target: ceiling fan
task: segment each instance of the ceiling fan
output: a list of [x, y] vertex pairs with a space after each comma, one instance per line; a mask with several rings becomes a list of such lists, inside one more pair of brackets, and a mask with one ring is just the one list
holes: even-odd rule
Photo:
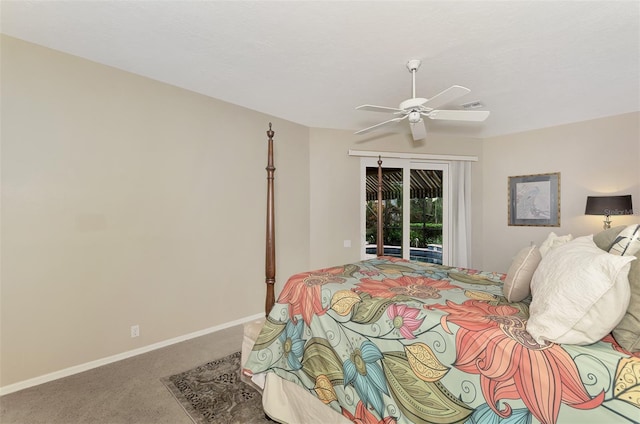
[[445, 105], [472, 91], [462, 86], [454, 85], [429, 99], [415, 97], [415, 75], [421, 64], [420, 60], [414, 59], [407, 62], [407, 67], [412, 74], [413, 81], [412, 90], [412, 98], [403, 101], [398, 108], [370, 105], [366, 104], [355, 108], [359, 110], [392, 113], [397, 116], [391, 119], [358, 131], [354, 134], [362, 134], [379, 128], [385, 125], [401, 121], [408, 118], [414, 140], [419, 140], [426, 137], [426, 129], [423, 117], [435, 120], [449, 120], [482, 122], [489, 116], [490, 111], [446, 110], [439, 110], [438, 107]]

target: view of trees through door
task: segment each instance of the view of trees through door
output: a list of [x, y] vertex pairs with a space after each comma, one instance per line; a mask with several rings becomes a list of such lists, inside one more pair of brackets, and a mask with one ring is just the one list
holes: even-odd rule
[[[442, 264], [443, 230], [443, 170], [413, 164], [403, 168], [383, 168], [383, 200], [382, 204], [383, 222], [384, 254], [388, 256], [401, 257], [427, 262]], [[366, 166], [366, 195], [365, 220], [366, 254], [375, 254], [377, 241], [377, 219], [378, 209], [377, 192], [378, 186], [377, 167]], [[409, 188], [405, 187], [405, 179], [409, 179]], [[403, 199], [408, 196], [408, 202]]]

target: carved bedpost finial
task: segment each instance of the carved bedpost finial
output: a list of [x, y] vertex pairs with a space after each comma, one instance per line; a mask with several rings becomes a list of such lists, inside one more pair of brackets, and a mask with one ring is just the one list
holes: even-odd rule
[[272, 139], [275, 133], [272, 129], [272, 124], [270, 121], [269, 126], [269, 130], [267, 132], [267, 136], [270, 138], [268, 139]]

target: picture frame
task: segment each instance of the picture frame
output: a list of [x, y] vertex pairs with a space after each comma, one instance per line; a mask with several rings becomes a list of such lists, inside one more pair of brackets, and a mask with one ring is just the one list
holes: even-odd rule
[[552, 173], [515, 176], [508, 177], [508, 226], [537, 226], [560, 227], [560, 172]]

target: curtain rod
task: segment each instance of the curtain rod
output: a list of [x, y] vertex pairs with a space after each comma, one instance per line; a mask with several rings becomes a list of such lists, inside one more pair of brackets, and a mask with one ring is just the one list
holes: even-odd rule
[[376, 157], [391, 158], [410, 159], [429, 160], [452, 161], [467, 161], [474, 162], [478, 161], [478, 157], [474, 156], [444, 155], [440, 155], [417, 153], [384, 152], [368, 151], [355, 150], [349, 149], [348, 154], [349, 156], [364, 157]]

